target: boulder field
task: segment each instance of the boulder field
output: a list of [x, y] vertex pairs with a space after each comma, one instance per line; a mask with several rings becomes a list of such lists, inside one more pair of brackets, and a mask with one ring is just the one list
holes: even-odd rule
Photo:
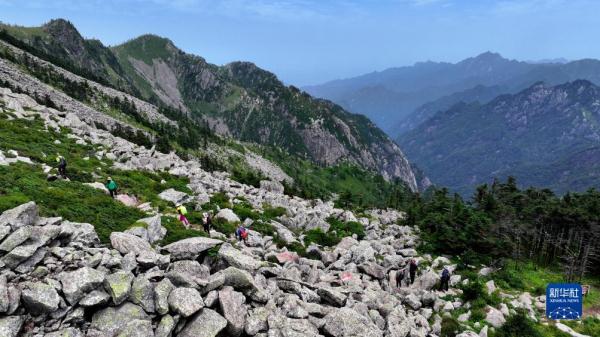
[[[419, 239], [411, 228], [394, 225], [369, 229], [365, 241], [346, 236], [336, 247], [325, 249], [312, 245], [307, 250], [318, 259], [308, 259], [273, 244], [272, 239], [256, 233], [251, 246], [236, 242], [233, 238], [222, 240], [205, 237], [188, 238], [162, 247], [133, 234], [113, 232], [109, 244], [101, 244], [92, 225], [39, 216], [36, 203], [30, 202], [0, 214], [0, 331], [2, 336], [96, 337], [241, 336], [423, 336], [439, 333], [442, 313], [450, 302], [443, 301], [434, 289], [440, 271], [430, 268], [422, 271], [413, 286], [397, 288], [394, 272], [411, 258], [430, 263], [430, 256], [415, 256], [414, 246]], [[439, 258], [432, 262], [439, 269], [449, 261]]]

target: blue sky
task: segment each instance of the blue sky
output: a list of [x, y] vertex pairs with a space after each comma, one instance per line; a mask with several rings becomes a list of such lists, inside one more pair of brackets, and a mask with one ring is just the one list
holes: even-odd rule
[[490, 50], [514, 59], [531, 60], [563, 57], [569, 59], [600, 58], [599, 26], [600, 1], [591, 0], [313, 0], [0, 0], [0, 22], [24, 25], [38, 25], [52, 18], [62, 17], [71, 20], [86, 37], [98, 38], [106, 44], [115, 45], [147, 32], [169, 37], [184, 51], [202, 56], [212, 63], [221, 64], [236, 60], [251, 61], [275, 73], [287, 83], [302, 86], [426, 60], [454, 62]]

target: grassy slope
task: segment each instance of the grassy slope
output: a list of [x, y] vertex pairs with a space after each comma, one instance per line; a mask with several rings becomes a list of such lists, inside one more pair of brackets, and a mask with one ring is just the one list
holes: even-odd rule
[[[41, 120], [28, 121], [24, 120], [8, 120], [5, 113], [0, 118], [0, 150], [17, 150], [20, 155], [30, 157], [37, 165], [18, 164], [7, 166], [0, 166], [0, 212], [31, 200], [36, 201], [40, 206], [42, 214], [46, 216], [60, 216], [73, 221], [94, 223], [101, 239], [105, 242], [111, 231], [122, 231], [146, 215], [137, 209], [123, 206], [100, 191], [84, 185], [85, 182], [104, 181], [107, 176], [111, 176], [119, 185], [122, 193], [135, 195], [143, 202], [150, 202], [164, 211], [168, 211], [173, 207], [156, 196], [160, 191], [170, 188], [188, 192], [186, 179], [172, 176], [167, 173], [155, 173], [135, 171], [123, 171], [110, 168], [112, 163], [106, 159], [100, 160], [94, 157], [95, 152], [102, 149], [91, 145], [80, 145], [68, 136], [68, 129], [61, 132], [46, 131]], [[68, 175], [72, 181], [62, 181], [48, 182], [39, 164], [55, 165], [56, 152], [64, 155], [68, 162]], [[170, 233], [180, 235], [177, 231], [182, 230], [181, 226], [172, 225]], [[160, 180], [166, 180], [163, 185]]]

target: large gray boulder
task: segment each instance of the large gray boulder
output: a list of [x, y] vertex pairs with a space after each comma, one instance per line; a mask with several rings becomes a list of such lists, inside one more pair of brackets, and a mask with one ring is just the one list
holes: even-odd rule
[[440, 277], [434, 272], [432, 271], [427, 271], [416, 279], [414, 283], [411, 287], [413, 288], [427, 290], [432, 290], [436, 285]]
[[78, 304], [83, 307], [90, 307], [107, 304], [111, 300], [111, 296], [103, 290], [93, 290], [80, 300]]
[[343, 294], [335, 289], [327, 287], [317, 289], [317, 293], [321, 298], [324, 301], [334, 306], [341, 307], [345, 305], [347, 299], [346, 295]]
[[163, 200], [168, 201], [174, 204], [175, 205], [183, 204], [189, 202], [192, 198], [187, 194], [183, 192], [178, 191], [172, 188], [170, 188], [160, 193], [160, 194], [157, 196]]
[[225, 220], [230, 223], [240, 223], [241, 221], [239, 217], [230, 209], [226, 208], [224, 208], [219, 211], [215, 216], [216, 219], [221, 219]]
[[13, 232], [4, 239], [0, 245], [0, 252], [8, 252], [12, 250], [30, 238], [32, 231], [31, 226], [24, 226], [19, 228]]
[[164, 278], [164, 279], [157, 283], [154, 289], [154, 296], [155, 306], [156, 312], [162, 315], [167, 314], [169, 310], [169, 306], [168, 299], [171, 292], [175, 288], [171, 282], [168, 278]]
[[358, 266], [359, 270], [364, 273], [376, 279], [381, 280], [385, 278], [386, 274], [386, 270], [382, 267], [376, 263], [372, 262], [368, 263], [366, 263]]
[[205, 308], [200, 312], [198, 313], [190, 319], [182, 331], [176, 336], [181, 337], [216, 337], [227, 325], [227, 320], [216, 312], [210, 309]]
[[60, 301], [60, 297], [54, 287], [44, 283], [38, 282], [33, 283], [29, 282], [25, 283], [21, 295], [22, 300], [25, 307], [32, 315], [40, 315], [53, 312], [58, 309]]
[[404, 299], [404, 303], [408, 305], [411, 308], [416, 311], [420, 309], [422, 305], [421, 301], [420, 301], [418, 296], [417, 296], [413, 293], [409, 293]]
[[244, 329], [247, 314], [247, 310], [245, 304], [245, 299], [244, 295], [238, 292], [234, 291], [232, 287], [224, 287], [219, 293], [219, 307], [225, 318], [228, 322], [226, 330], [229, 336], [234, 336], [236, 337], [241, 335]]
[[411, 322], [407, 319], [405, 309], [400, 306], [395, 308], [387, 317], [387, 323], [386, 336], [395, 337], [404, 337], [408, 336], [411, 329]]
[[11, 227], [7, 225], [4, 225], [0, 226], [0, 243], [11, 231]]
[[132, 273], [124, 271], [118, 271], [114, 273], [107, 276], [104, 281], [104, 287], [105, 289], [111, 297], [114, 304], [119, 305], [125, 301], [128, 297], [130, 293], [132, 280], [134, 279], [134, 275]]
[[[150, 318], [142, 308], [129, 302], [126, 302], [117, 307], [108, 307], [97, 312], [93, 316], [89, 331], [87, 336], [93, 337], [118, 336], [119, 332], [127, 327], [127, 324], [133, 321], [142, 320], [150, 322]], [[147, 335], [152, 337], [152, 334]]]
[[94, 226], [88, 223], [78, 223], [67, 221], [63, 221], [60, 226], [61, 230], [60, 237], [69, 239], [73, 242], [78, 242], [84, 245], [88, 246], [92, 246], [100, 242], [97, 234], [95, 230]]
[[206, 283], [210, 275], [210, 271], [208, 267], [199, 263], [198, 261], [192, 260], [183, 260], [172, 263], [169, 268], [169, 272], [165, 275], [175, 286], [182, 287], [197, 287]]
[[350, 308], [343, 308], [334, 310], [325, 316], [325, 323], [323, 329], [329, 335], [335, 337], [380, 337], [384, 335], [371, 320]]
[[0, 216], [0, 226], [10, 226], [13, 231], [21, 227], [25, 226], [34, 225], [38, 218], [38, 209], [35, 202], [28, 202], [17, 207], [3, 212]]
[[165, 236], [167, 232], [166, 228], [162, 226], [161, 222], [161, 218], [160, 214], [155, 216], [139, 220], [139, 222], [147, 223], [147, 233], [149, 242], [152, 243], [162, 240]]
[[167, 314], [167, 315], [162, 316], [162, 317], [154, 333], [154, 337], [169, 337], [171, 336], [174, 329], [175, 329], [176, 321], [173, 317], [173, 316]]
[[74, 328], [66, 328], [61, 330], [45, 334], [45, 336], [43, 337], [84, 337], [84, 335], [81, 331]]
[[0, 262], [5, 264], [9, 269], [14, 269], [20, 264], [30, 258], [36, 253], [39, 248], [38, 244], [26, 244], [17, 247], [12, 250], [5, 255], [0, 259]]
[[253, 276], [249, 272], [233, 267], [229, 267], [224, 270], [220, 272], [224, 275], [224, 284], [242, 292], [248, 290], [255, 291], [259, 291], [259, 287], [255, 282]]
[[229, 243], [226, 243], [221, 246], [217, 255], [229, 265], [237, 268], [251, 271], [256, 270], [264, 264], [262, 262], [257, 260], [253, 257], [242, 252], [236, 249]]
[[126, 323], [125, 326], [120, 329], [117, 337], [150, 337], [154, 336], [154, 334], [152, 326], [152, 322], [148, 320], [133, 320]]
[[143, 275], [139, 275], [134, 279], [129, 297], [130, 301], [136, 304], [141, 306], [146, 312], [151, 313], [155, 312], [154, 289], [154, 284], [147, 278]]
[[272, 312], [265, 307], [258, 307], [251, 310], [248, 315], [244, 329], [247, 335], [252, 336], [256, 335], [260, 332], [264, 332], [268, 330], [268, 318], [271, 313]]
[[148, 241], [134, 235], [120, 232], [114, 232], [110, 234], [110, 239], [112, 247], [124, 255], [132, 252], [138, 255], [143, 252], [154, 252]]
[[485, 321], [495, 328], [498, 328], [502, 326], [506, 321], [506, 320], [502, 312], [499, 310], [490, 306], [486, 306], [486, 316]]
[[7, 279], [6, 275], [0, 275], [0, 313], [2, 314], [7, 313], [10, 303], [8, 291], [8, 286]]
[[66, 299], [71, 305], [75, 304], [89, 292], [102, 285], [105, 278], [105, 273], [89, 267], [84, 267], [71, 272], [62, 272], [59, 276], [62, 286], [63, 293]]
[[262, 189], [273, 193], [282, 194], [284, 193], [284, 186], [280, 182], [269, 180], [261, 180], [260, 183], [260, 188]]
[[277, 234], [279, 239], [283, 240], [284, 242], [288, 244], [293, 243], [298, 241], [295, 234], [286, 227], [279, 223], [275, 221], [271, 221], [271, 224], [274, 228]]
[[222, 243], [222, 241], [220, 240], [204, 237], [194, 237], [175, 242], [163, 247], [163, 251], [164, 250], [171, 254], [171, 260], [184, 260], [188, 259], [193, 260], [197, 258], [202, 253]]
[[25, 318], [24, 316], [7, 316], [3, 317], [0, 317], [0, 336], [5, 337], [15, 337], [19, 336], [19, 332], [21, 331]]
[[169, 306], [172, 311], [185, 317], [189, 317], [205, 306], [200, 293], [196, 289], [192, 288], [176, 288], [169, 293], [168, 300]]
[[268, 321], [269, 329], [269, 335], [279, 336], [302, 337], [316, 337], [321, 336], [317, 328], [307, 319], [293, 319], [277, 314], [269, 315]]

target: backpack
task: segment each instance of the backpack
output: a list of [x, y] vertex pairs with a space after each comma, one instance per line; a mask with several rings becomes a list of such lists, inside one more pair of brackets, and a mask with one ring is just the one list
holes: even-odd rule
[[115, 183], [112, 179], [108, 184], [107, 188], [112, 191], [113, 191], [117, 190], [117, 186], [116, 181]]
[[398, 270], [396, 274], [396, 281], [399, 285], [401, 283], [404, 278], [405, 274], [404, 270]]
[[187, 213], [187, 209], [183, 206], [179, 206], [177, 210], [181, 213], [179, 214], [186, 215]]
[[66, 166], [67, 164], [66, 159], [64, 157], [60, 157], [59, 160], [59, 166]]
[[442, 278], [446, 279], [449, 278], [449, 271], [446, 269], [445, 268], [442, 272]]

